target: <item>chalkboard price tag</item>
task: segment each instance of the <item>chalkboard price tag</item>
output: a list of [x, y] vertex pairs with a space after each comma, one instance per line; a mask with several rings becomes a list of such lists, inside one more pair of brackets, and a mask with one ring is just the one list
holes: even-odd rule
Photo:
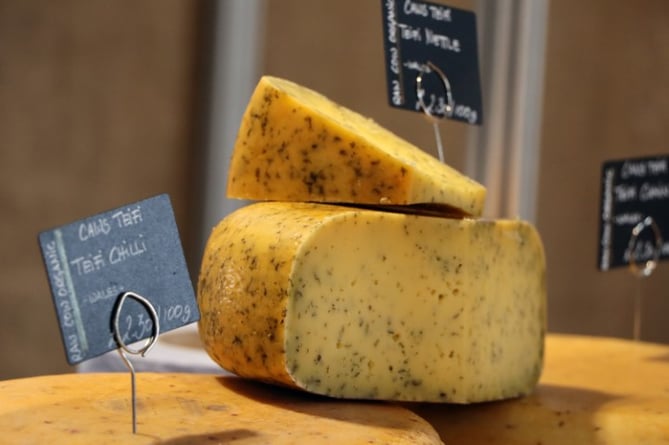
[[[417, 94], [417, 77], [423, 72], [424, 104], [432, 115], [441, 117], [445, 116], [471, 124], [481, 124], [483, 119], [477, 43], [476, 18], [473, 12], [430, 2], [410, 0], [381, 0], [382, 10], [388, 99], [391, 106], [424, 113]], [[435, 71], [427, 68], [429, 61], [445, 74], [450, 87], [453, 103], [452, 114], [446, 111], [449, 104], [445, 83]]]
[[[39, 233], [39, 243], [49, 282], [68, 362], [75, 364], [102, 354], [118, 347], [113, 335], [112, 316], [119, 296], [126, 292], [133, 292], [141, 295], [151, 302], [157, 313], [161, 332], [165, 332], [196, 321], [200, 316], [184, 256], [169, 196], [163, 194]], [[148, 338], [153, 334], [153, 322], [145, 306], [133, 300], [129, 300], [123, 305], [119, 321], [123, 341], [128, 344]]]
[[[601, 181], [600, 228], [598, 263], [599, 269], [604, 271], [614, 268], [630, 265], [630, 254], [629, 247], [633, 229], [647, 217], [652, 217], [664, 240], [669, 239], [669, 163], [669, 155], [609, 161], [603, 163]], [[653, 259], [657, 248], [656, 237], [653, 230], [645, 229], [638, 237], [634, 245], [634, 259], [638, 262], [644, 262]], [[658, 260], [666, 260], [669, 256], [669, 243], [663, 242]]]

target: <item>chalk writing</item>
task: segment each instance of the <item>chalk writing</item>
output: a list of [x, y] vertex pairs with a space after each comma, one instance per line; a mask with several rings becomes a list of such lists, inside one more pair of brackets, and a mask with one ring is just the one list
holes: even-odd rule
[[654, 183], [644, 182], [641, 186], [639, 192], [639, 200], [643, 202], [653, 200], [666, 200], [669, 196], [669, 184], [665, 183]]
[[617, 202], [625, 202], [635, 200], [637, 199], [637, 188], [635, 185], [625, 184], [619, 184], [614, 189], [615, 194], [615, 198]]
[[456, 104], [454, 108], [454, 115], [462, 118], [472, 124], [476, 123], [478, 119], [478, 115], [477, 111], [468, 106], [460, 104]]
[[399, 66], [399, 51], [397, 48], [393, 47], [394, 48], [390, 48], [391, 59], [390, 60], [390, 70], [395, 74], [399, 74], [400, 69]]
[[80, 241], [85, 241], [91, 238], [101, 235], [107, 235], [111, 230], [111, 226], [107, 218], [99, 218], [91, 221], [82, 223], [79, 226], [79, 230], [78, 232]]
[[[151, 297], [153, 305], [162, 304], [167, 312], [161, 319], [160, 332], [166, 332], [199, 319], [199, 312], [184, 257], [173, 212], [167, 194], [151, 198], [92, 216], [70, 224], [40, 233], [39, 240], [60, 327], [62, 341], [70, 364], [75, 364], [102, 354], [116, 347], [111, 326], [114, 306], [123, 292], [130, 291]], [[146, 311], [134, 305], [129, 305], [123, 309], [124, 318], [120, 319], [129, 330], [126, 339], [128, 343], [151, 335], [151, 321]]]
[[95, 272], [107, 265], [102, 254], [99, 250], [96, 254], [88, 254], [85, 256], [81, 256], [77, 257], [70, 261], [70, 264], [75, 267], [75, 271], [76, 271], [78, 275], [83, 275]]
[[116, 264], [134, 257], [140, 256], [148, 251], [142, 235], [139, 235], [139, 237], [133, 240], [124, 240], [119, 244], [113, 246], [109, 252], [109, 264]]
[[414, 41], [419, 42], [423, 42], [422, 32], [422, 28], [413, 26], [402, 23], [398, 23], [397, 26], [400, 32], [400, 37], [404, 40]]
[[407, 68], [409, 70], [416, 71], [422, 73], [426, 73], [431, 72], [431, 70], [428, 65], [425, 64], [414, 60], [407, 60], [407, 61], [403, 63], [403, 66]]
[[112, 246], [106, 254], [103, 254], [102, 250], [73, 258], [70, 262], [78, 276], [94, 273], [109, 265], [113, 265], [144, 254], [148, 249], [141, 233], [136, 239], [123, 240], [119, 243]]
[[[653, 259], [655, 256], [656, 245], [654, 240], [643, 240], [636, 243], [633, 250], [634, 254], [634, 258], [636, 262], [644, 262]], [[626, 262], [630, 263], [632, 251], [628, 249], [624, 253], [623, 258]], [[664, 255], [669, 252], [669, 243], [664, 243], [661, 247], [660, 253]]]
[[[384, 11], [383, 18], [384, 42], [386, 65], [388, 99], [391, 105], [414, 111], [422, 111], [417, 106], [416, 73], [429, 72], [424, 68], [429, 61], [439, 67], [448, 79], [449, 87], [449, 99], [433, 100], [432, 113], [472, 124], [480, 124], [482, 120], [482, 105], [478, 67], [476, 20], [473, 12], [425, 1], [411, 0], [380, 0]], [[423, 86], [426, 92], [425, 101], [431, 101], [429, 94], [436, 93], [447, 95], [434, 79], [428, 79]], [[448, 112], [436, 111], [444, 108], [444, 102], [448, 102], [453, 106], [448, 108]]]
[[[665, 156], [650, 157], [605, 162], [603, 169], [600, 229], [599, 264], [601, 270], [628, 265], [631, 257], [629, 250], [629, 242], [632, 235], [632, 229], [647, 216], [651, 216], [657, 224], [663, 239], [667, 238], [666, 232], [669, 221], [669, 157]], [[634, 256], [637, 261], [644, 261], [653, 258], [656, 244], [652, 231], [643, 231], [634, 247]], [[660, 259], [666, 259], [664, 243]]]
[[613, 198], [612, 200], [613, 181], [615, 174], [614, 168], [607, 168], [604, 173], [603, 188], [602, 221], [602, 226], [600, 238], [600, 269], [605, 270], [609, 269], [611, 261], [612, 228], [611, 226], [612, 208]]
[[429, 12], [427, 4], [415, 2], [410, 0], [404, 0], [403, 11], [406, 15], [418, 15], [426, 18], [429, 14]]
[[81, 361], [83, 358], [83, 352], [80, 346], [79, 339], [77, 335], [73, 334], [69, 334], [67, 337], [67, 344], [68, 356], [72, 358], [72, 360], [77, 361]]
[[[428, 114], [432, 115], [443, 116], [448, 114], [448, 105], [444, 96], [438, 96], [432, 93], [428, 95], [427, 101], [423, 97], [423, 102], [425, 106], [425, 110]], [[415, 104], [415, 109], [421, 111], [422, 107], [418, 99]]]
[[620, 177], [624, 180], [635, 177], [642, 178], [649, 176], [663, 175], [669, 173], [669, 171], [667, 159], [648, 159], [644, 160], [624, 161], [621, 168]]
[[45, 246], [44, 253], [46, 264], [50, 271], [51, 280], [54, 285], [56, 295], [63, 298], [68, 296], [68, 292], [65, 281], [64, 272], [61, 267], [61, 266], [56, 249], [56, 245], [55, 241], [49, 241]]
[[429, 28], [425, 28], [424, 31], [425, 41], [426, 45], [436, 47], [444, 50], [451, 51], [458, 53], [461, 51], [461, 45], [459, 40], [445, 35], [439, 34]]
[[[145, 310], [131, 314], [124, 314], [122, 319], [123, 321], [119, 327], [121, 331], [121, 337], [124, 343], [129, 343], [138, 341], [151, 335], [153, 331], [153, 322], [147, 312]], [[176, 321], [181, 326], [193, 321], [193, 311], [189, 305], [179, 304], [168, 305], [168, 306], [153, 304], [161, 326], [172, 324]], [[108, 347], [112, 349], [115, 345], [115, 340], [111, 337], [108, 342]]]
[[112, 284], [103, 288], [94, 290], [87, 294], [83, 296], [82, 300], [89, 304], [94, 304], [98, 302], [107, 300], [118, 297], [124, 290], [123, 286]]
[[410, 0], [405, 0], [403, 4], [403, 13], [407, 15], [416, 15], [425, 18], [429, 17], [433, 20], [438, 21], [450, 22], [452, 19], [452, 12], [451, 8], [440, 6], [441, 5], [423, 3]]
[[142, 217], [141, 208], [139, 205], [132, 209], [120, 210], [112, 214], [111, 217], [116, 223], [119, 228], [126, 227], [138, 224], [143, 221]]
[[602, 217], [605, 221], [609, 221], [611, 219], [612, 209], [612, 197], [613, 181], [615, 173], [614, 168], [609, 168], [605, 170], [604, 179], [604, 187], [602, 213]]
[[395, 7], [395, 0], [386, 0], [385, 4], [386, 8], [386, 14], [385, 18], [388, 25], [387, 27], [387, 38], [389, 42], [393, 44], [397, 42], [396, 31], [397, 33], [397, 27]]
[[439, 5], [429, 5], [430, 14], [432, 19], [438, 21], [452, 22], [452, 9], [447, 7], [443, 7]]
[[647, 161], [647, 166], [651, 175], [665, 175], [669, 172], [667, 159], [651, 159]]
[[614, 221], [616, 225], [627, 225], [625, 226], [635, 225], [641, 221], [645, 217], [641, 213], [637, 212], [630, 213], [623, 213], [615, 216]]
[[402, 90], [401, 89], [399, 80], [393, 80], [392, 83], [392, 103], [395, 105], [401, 105], [403, 102]]

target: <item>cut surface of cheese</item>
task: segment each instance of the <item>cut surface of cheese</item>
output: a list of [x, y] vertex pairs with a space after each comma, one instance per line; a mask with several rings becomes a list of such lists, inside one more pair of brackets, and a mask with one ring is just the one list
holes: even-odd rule
[[545, 265], [542, 244], [533, 226], [521, 221], [485, 221], [469, 219], [451, 219], [391, 213], [322, 204], [271, 202], [249, 205], [227, 216], [214, 230], [206, 246], [198, 284], [198, 302], [201, 310], [200, 333], [205, 349], [223, 368], [242, 376], [266, 380], [329, 396], [348, 398], [466, 403], [512, 397], [531, 392], [541, 372], [545, 321]]
[[241, 122], [230, 165], [227, 192], [229, 197], [257, 200], [266, 200], [397, 205], [422, 204], [451, 207], [472, 216], [480, 216], [485, 196], [484, 187], [367, 118], [332, 102], [320, 94], [289, 81], [265, 75], [260, 80], [251, 98]]
[[411, 407], [435, 427], [445, 442], [462, 444], [521, 445], [602, 444], [611, 445], [643, 444], [648, 445], [669, 444], [669, 346], [611, 338], [550, 334], [546, 337], [546, 356], [544, 370], [539, 384], [534, 393], [525, 398], [471, 406], [417, 405]]
[[106, 374], [69, 374], [0, 381], [0, 428], [3, 444], [163, 444], [167, 445], [232, 444], [441, 444], [439, 437], [429, 424], [406, 408], [382, 403], [353, 403], [326, 399], [236, 378], [211, 375], [137, 373], [137, 434], [132, 434], [130, 391], [130, 379], [126, 373]]

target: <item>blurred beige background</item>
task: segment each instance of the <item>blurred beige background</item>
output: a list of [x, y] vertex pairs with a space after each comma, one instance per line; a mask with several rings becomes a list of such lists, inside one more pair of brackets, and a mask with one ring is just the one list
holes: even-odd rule
[[[36, 239], [38, 231], [165, 191], [171, 195], [191, 272], [197, 275], [202, 239], [203, 150], [207, 121], [211, 61], [212, 21], [217, 3], [174, 0], [117, 1], [83, 0], [30, 0], [22, 1], [0, 0], [0, 241], [4, 249], [0, 259], [0, 379], [72, 371], [66, 362]], [[661, 0], [555, 0], [549, 3], [544, 82], [536, 222], [544, 241], [548, 260], [549, 324], [550, 331], [629, 337], [632, 333], [632, 299], [638, 283], [624, 269], [601, 274], [596, 268], [600, 163], [608, 159], [669, 153], [669, 2]], [[265, 3], [260, 72], [286, 77], [316, 89], [343, 104], [368, 115], [428, 151], [434, 152], [433, 130], [421, 115], [389, 108], [385, 95], [380, 6], [378, 1], [285, 0]], [[669, 343], [669, 308], [667, 263], [642, 284], [644, 303], [642, 338]], [[464, 171], [467, 145], [479, 130], [447, 121], [441, 127], [448, 163]], [[477, 2], [460, 0], [444, 2], [474, 10]], [[237, 60], [225, 60], [233, 70]]]

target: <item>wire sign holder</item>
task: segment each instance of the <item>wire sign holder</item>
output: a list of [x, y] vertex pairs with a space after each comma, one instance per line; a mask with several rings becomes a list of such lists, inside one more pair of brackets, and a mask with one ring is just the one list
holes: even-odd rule
[[[387, 94], [389, 106], [426, 114], [432, 122], [440, 151], [440, 158], [443, 162], [443, 151], [438, 133], [438, 118], [445, 118], [473, 125], [481, 125], [483, 118], [482, 101], [478, 57], [478, 37], [475, 12], [429, 1], [415, 0], [408, 2], [397, 0], [380, 0], [382, 15], [382, 25], [385, 59]], [[440, 78], [447, 94], [435, 94], [441, 89], [434, 74]]]
[[[136, 375], [134, 367], [126, 354], [145, 356], [155, 344], [160, 333], [159, 317], [154, 307], [148, 299], [134, 292], [125, 292], [118, 297], [113, 315], [113, 332], [114, 338], [118, 345], [118, 351], [122, 359], [130, 372], [131, 378], [132, 427], [133, 434], [136, 434], [137, 427], [136, 414]], [[123, 304], [127, 301], [128, 298], [136, 300], [144, 306], [148, 312], [153, 326], [151, 336], [146, 339], [146, 343], [140, 349], [133, 349], [125, 343], [120, 328], [120, 321]]]
[[444, 87], [446, 94], [446, 102], [443, 107], [442, 118], [446, 117], [451, 118], [453, 114], [454, 106], [454, 102], [451, 89], [451, 85], [447, 77], [442, 70], [430, 61], [428, 61], [416, 77], [416, 94], [419, 106], [423, 112], [432, 123], [434, 131], [439, 160], [443, 163], [445, 163], [444, 152], [439, 127], [440, 118], [434, 111], [434, 103], [426, 104], [424, 99], [425, 95], [425, 90], [423, 86], [423, 75], [434, 72], [438, 75]]
[[[482, 124], [482, 100], [479, 71], [476, 20], [474, 12], [428, 1], [414, 0], [407, 2], [396, 0], [381, 0], [382, 21], [388, 100], [390, 106], [424, 114], [432, 124], [440, 162], [445, 163], [444, 152], [439, 127], [440, 121], [446, 118], [476, 125]], [[436, 73], [445, 89], [445, 95], [433, 92], [440, 89], [433, 78]], [[447, 66], [449, 78], [442, 70]]]
[[[653, 273], [657, 266], [662, 250], [663, 242], [660, 230], [656, 222], [651, 216], [647, 216], [633, 227], [628, 245], [629, 259], [629, 270], [637, 279], [637, 283], [635, 295], [634, 306], [633, 338], [636, 342], [640, 340], [642, 309], [642, 280], [647, 278]], [[652, 257], [644, 262], [642, 267], [640, 267], [637, 258], [637, 245], [639, 236], [648, 228], [652, 230], [654, 238], [654, 246], [652, 249]]]
[[[145, 356], [155, 344], [160, 333], [170, 331], [199, 320], [200, 316], [169, 196], [161, 194], [77, 220], [67, 224], [40, 232], [38, 238], [67, 360], [70, 365], [75, 365], [117, 349], [130, 373], [131, 383], [133, 433], [137, 433], [135, 371], [128, 355]], [[144, 342], [142, 347], [127, 345]], [[151, 301], [142, 295], [151, 297]]]

